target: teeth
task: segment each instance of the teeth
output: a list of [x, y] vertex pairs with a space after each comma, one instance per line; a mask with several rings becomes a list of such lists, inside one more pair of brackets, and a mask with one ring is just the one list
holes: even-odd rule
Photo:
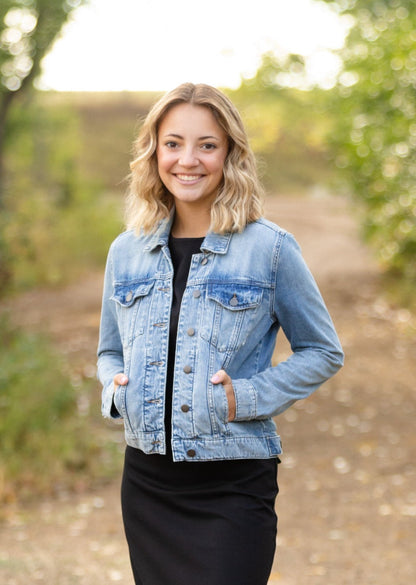
[[177, 175], [178, 179], [179, 179], [183, 181], [188, 181], [190, 182], [196, 180], [200, 178], [200, 175], [185, 175], [179, 174]]

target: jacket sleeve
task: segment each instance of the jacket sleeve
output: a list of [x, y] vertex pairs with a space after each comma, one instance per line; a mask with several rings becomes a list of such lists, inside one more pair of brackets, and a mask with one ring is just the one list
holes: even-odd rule
[[280, 414], [298, 400], [307, 397], [328, 379], [335, 374], [343, 364], [343, 352], [331, 319], [315, 281], [304, 261], [299, 247], [294, 238], [289, 233], [284, 233], [275, 253], [275, 290], [273, 308], [273, 318], [277, 319], [291, 345], [292, 353], [288, 359], [255, 375], [249, 379], [232, 379], [236, 400], [236, 414], [235, 421], [266, 418]]
[[111, 299], [113, 292], [112, 250], [110, 248], [105, 271], [102, 306], [98, 349], [97, 376], [103, 386], [102, 395], [102, 413], [105, 418], [119, 418], [120, 416], [113, 404], [113, 379], [115, 375], [124, 371], [123, 347], [119, 331], [115, 302]]

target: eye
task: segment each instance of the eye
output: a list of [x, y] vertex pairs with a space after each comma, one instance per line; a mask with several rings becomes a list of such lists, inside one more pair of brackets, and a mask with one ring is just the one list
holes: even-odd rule
[[215, 144], [211, 143], [205, 143], [200, 147], [204, 150], [213, 150], [217, 148], [217, 146]]
[[178, 146], [177, 142], [173, 141], [169, 141], [165, 143], [165, 146], [170, 149], [173, 149], [177, 147]]

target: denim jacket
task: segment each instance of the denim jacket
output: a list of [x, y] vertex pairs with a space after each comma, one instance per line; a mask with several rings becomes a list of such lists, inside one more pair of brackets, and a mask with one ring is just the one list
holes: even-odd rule
[[[223, 235], [210, 232], [206, 235], [199, 254], [193, 256], [179, 316], [174, 373], [171, 432], [173, 460], [180, 461], [277, 457], [281, 452], [281, 445], [273, 417], [281, 413], [298, 400], [307, 397], [343, 365], [343, 353], [334, 327], [315, 282], [303, 260], [298, 246], [292, 235], [264, 218], [247, 225], [243, 232]], [[124, 232], [111, 245], [106, 266], [98, 356], [98, 377], [103, 385], [102, 412], [105, 417], [123, 417], [127, 444], [153, 454], [166, 454], [164, 423], [165, 391], [173, 269], [168, 246], [172, 218], [161, 222], [154, 234], [137, 236], [133, 231]], [[224, 369], [232, 379], [236, 402], [236, 417], [228, 423], [228, 402], [222, 384], [213, 385], [209, 379], [220, 369]], [[291, 344], [292, 354], [287, 360], [272, 366], [272, 355], [280, 326]], [[114, 394], [113, 377], [123, 371], [129, 379], [127, 386], [118, 386]]]

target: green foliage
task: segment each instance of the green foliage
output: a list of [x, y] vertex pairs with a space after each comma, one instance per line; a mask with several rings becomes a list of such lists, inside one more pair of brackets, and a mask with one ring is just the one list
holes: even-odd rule
[[381, 261], [388, 270], [409, 281], [416, 281], [416, 47], [416, 3], [399, 0], [352, 0], [336, 2], [340, 11], [352, 15], [354, 22], [341, 55], [343, 59], [343, 68], [337, 86], [331, 93], [331, 106], [336, 120], [330, 140], [335, 156], [335, 164], [342, 172], [348, 190], [354, 194], [363, 206], [365, 217], [365, 234], [377, 251]]
[[320, 107], [322, 102], [321, 91], [302, 91], [290, 86], [303, 71], [303, 58], [297, 55], [291, 55], [282, 60], [272, 54], [268, 53], [263, 56], [261, 64], [255, 76], [250, 79], [243, 79], [238, 90], [227, 92], [241, 112], [250, 138], [250, 142], [259, 160], [263, 180], [268, 190], [274, 193], [281, 192], [300, 194], [314, 185], [324, 183], [329, 177], [330, 171], [326, 156], [325, 133], [328, 126], [328, 119]]
[[0, 336], [3, 341], [0, 356], [0, 501], [31, 498], [42, 493], [55, 493], [58, 489], [70, 488], [83, 483], [87, 485], [98, 478], [106, 475], [113, 462], [109, 463], [109, 451], [99, 443], [97, 434], [91, 434], [91, 417], [84, 416], [77, 406], [78, 398], [83, 394], [91, 394], [91, 383], [85, 382], [76, 390], [69, 380], [63, 361], [51, 348], [47, 340], [41, 336], [18, 331], [9, 325], [3, 314], [0, 318]]
[[5, 209], [1, 219], [4, 246], [8, 256], [7, 264], [10, 271], [9, 288], [19, 290], [41, 284], [56, 284], [69, 281], [89, 269], [103, 264], [109, 243], [121, 228], [121, 207], [117, 197], [104, 193], [100, 187], [82, 177], [78, 160], [81, 141], [78, 118], [75, 112], [66, 106], [46, 107], [41, 99], [29, 102], [23, 112], [20, 107], [12, 108], [10, 122], [14, 128], [6, 159], [11, 187], [5, 200]]
[[23, 111], [18, 107], [12, 108], [10, 118], [14, 131], [10, 140], [6, 160], [10, 185], [1, 220], [4, 246], [7, 251], [10, 274], [9, 288], [19, 290], [40, 284], [55, 284], [69, 281], [89, 269], [103, 264], [109, 243], [121, 228], [121, 206], [117, 196], [105, 192], [99, 184], [86, 179], [83, 175], [79, 161], [82, 143], [78, 115], [70, 107], [45, 105], [40, 94], [36, 100], [31, 100]]
[[[17, 195], [13, 190], [13, 185], [9, 180], [8, 170], [5, 163], [5, 154], [9, 140], [13, 140], [15, 124], [10, 123], [10, 114], [13, 105], [18, 105], [22, 119], [26, 116], [24, 99], [28, 94], [34, 80], [40, 71], [40, 63], [73, 10], [82, 3], [82, 0], [3, 0], [0, 4], [0, 210], [6, 214], [4, 202], [7, 192]], [[0, 292], [6, 288], [13, 279], [13, 269], [10, 263], [11, 254], [3, 237], [4, 216], [0, 224]]]
[[12, 268], [13, 274], [12, 285], [14, 290], [23, 290], [43, 284], [52, 285], [67, 283], [91, 269], [96, 269], [103, 266], [109, 243], [121, 229], [121, 214], [117, 202], [111, 197], [94, 198], [73, 202], [67, 207], [61, 208], [52, 205], [40, 193], [35, 201], [28, 199], [20, 201], [13, 218], [5, 230], [5, 237], [11, 257], [9, 264]]

